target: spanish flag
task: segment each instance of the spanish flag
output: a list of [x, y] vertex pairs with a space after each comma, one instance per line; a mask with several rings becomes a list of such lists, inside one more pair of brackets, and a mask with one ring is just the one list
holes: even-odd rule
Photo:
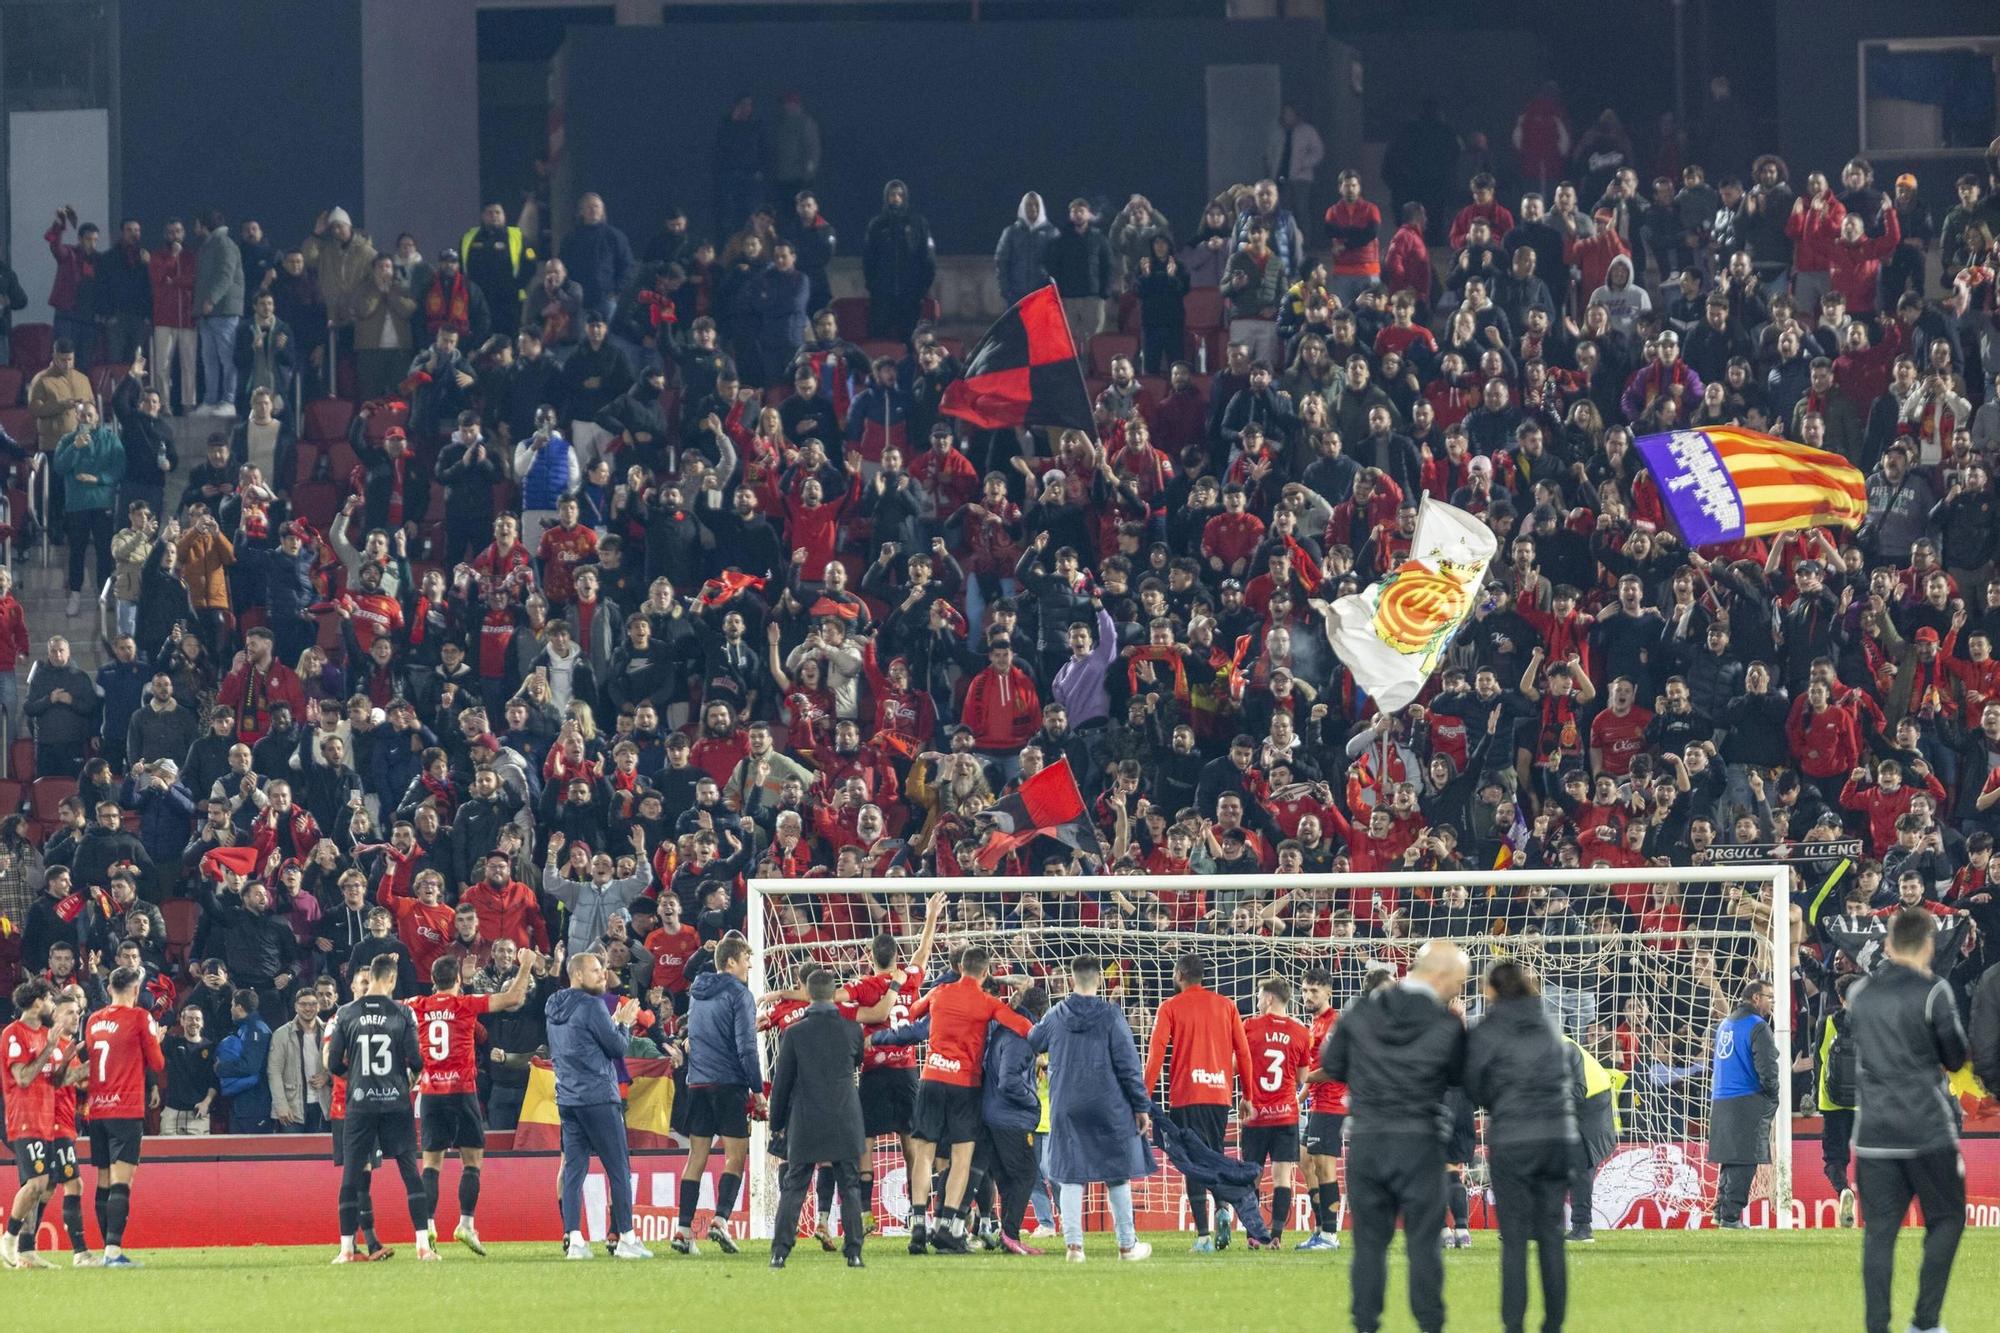
[[[625, 1118], [630, 1149], [659, 1151], [673, 1146], [670, 1122], [674, 1098], [673, 1067], [667, 1058], [626, 1059], [632, 1080], [625, 1088]], [[556, 1078], [551, 1063], [537, 1059], [532, 1065], [514, 1141], [516, 1148], [526, 1150], [558, 1150], [561, 1145], [560, 1119], [556, 1099]]]
[[1635, 443], [1683, 540], [1697, 548], [1788, 530], [1827, 526], [1859, 528], [1868, 515], [1864, 475], [1843, 456], [1770, 435], [1725, 426], [1642, 436]]

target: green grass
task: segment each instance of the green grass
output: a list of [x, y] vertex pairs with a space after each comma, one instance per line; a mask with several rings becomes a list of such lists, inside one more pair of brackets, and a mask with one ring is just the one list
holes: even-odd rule
[[[728, 1259], [708, 1247], [693, 1260], [661, 1250], [652, 1264], [566, 1263], [553, 1244], [496, 1245], [484, 1261], [453, 1245], [442, 1264], [418, 1266], [405, 1248], [388, 1264], [333, 1268], [333, 1247], [171, 1250], [143, 1254], [143, 1271], [0, 1272], [0, 1301], [9, 1327], [193, 1329], [325, 1327], [395, 1329], [574, 1327], [580, 1313], [616, 1321], [639, 1314], [650, 1328], [866, 1329], [970, 1321], [1034, 1329], [1339, 1329], [1347, 1327], [1347, 1255], [1253, 1254], [1238, 1246], [1218, 1256], [1191, 1256], [1184, 1236], [1154, 1234], [1155, 1258], [1142, 1265], [1119, 1265], [1108, 1239], [1093, 1238], [1085, 1266], [993, 1254], [912, 1259], [891, 1239], [870, 1245], [867, 1271], [855, 1273], [808, 1241], [782, 1273], [768, 1270], [765, 1245]], [[1860, 1323], [1859, 1232], [1718, 1234], [1714, 1232], [1616, 1233], [1570, 1255], [1571, 1330], [1750, 1332], [1850, 1328]], [[2000, 1243], [1992, 1230], [1967, 1230], [1944, 1315], [1959, 1330], [1990, 1328], [2000, 1295]], [[1479, 1232], [1475, 1251], [1447, 1254], [1447, 1298], [1453, 1329], [1497, 1328], [1497, 1241]], [[1908, 1322], [1920, 1241], [1908, 1231], [1899, 1250], [1895, 1328]], [[1409, 1330], [1401, 1259], [1393, 1259], [1387, 1329]], [[1528, 1326], [1539, 1326], [1537, 1294]]]

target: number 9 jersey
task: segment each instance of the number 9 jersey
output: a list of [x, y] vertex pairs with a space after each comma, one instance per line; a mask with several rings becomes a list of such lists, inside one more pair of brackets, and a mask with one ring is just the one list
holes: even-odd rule
[[418, 1091], [428, 1096], [477, 1092], [477, 1062], [476, 1041], [479, 1017], [490, 1012], [489, 995], [437, 994], [413, 998], [405, 1002], [416, 1022], [422, 1061]]

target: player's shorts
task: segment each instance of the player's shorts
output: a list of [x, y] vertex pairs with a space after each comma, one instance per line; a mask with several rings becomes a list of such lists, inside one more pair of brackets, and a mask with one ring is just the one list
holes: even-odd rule
[[384, 1159], [404, 1157], [416, 1153], [418, 1140], [415, 1114], [406, 1107], [378, 1110], [357, 1108], [350, 1104], [344, 1122], [346, 1130], [345, 1157], [349, 1159], [371, 1160], [379, 1154]]
[[910, 1133], [919, 1082], [918, 1072], [912, 1068], [879, 1067], [864, 1070], [860, 1076], [859, 1088], [864, 1134], [869, 1140], [882, 1135]]
[[983, 1128], [980, 1088], [960, 1086], [933, 1080], [924, 1080], [919, 1083], [915, 1098], [911, 1126], [912, 1136], [940, 1147], [961, 1143], [976, 1143]]
[[485, 1145], [485, 1128], [476, 1096], [468, 1093], [442, 1094], [424, 1093], [420, 1099], [421, 1145], [424, 1152], [440, 1152], [468, 1148], [483, 1149]]
[[692, 1140], [705, 1140], [717, 1137], [741, 1139], [749, 1137], [748, 1104], [750, 1093], [745, 1085], [690, 1085], [687, 1090], [689, 1102], [685, 1131]]
[[1346, 1117], [1343, 1113], [1313, 1111], [1308, 1113], [1305, 1125], [1304, 1146], [1306, 1153], [1313, 1156], [1339, 1157], [1343, 1150], [1343, 1128]]
[[144, 1121], [138, 1118], [99, 1119], [94, 1117], [88, 1125], [90, 1163], [95, 1170], [103, 1171], [115, 1164], [137, 1165], [140, 1161]]
[[1218, 1151], [1224, 1149], [1230, 1109], [1227, 1105], [1204, 1105], [1179, 1106], [1170, 1108], [1169, 1115], [1175, 1124], [1191, 1132], [1206, 1145]]
[[1280, 1163], [1295, 1163], [1299, 1160], [1300, 1144], [1300, 1125], [1296, 1121], [1286, 1124], [1244, 1126], [1240, 1134], [1240, 1156], [1243, 1161], [1261, 1165], [1267, 1162]]
[[74, 1139], [26, 1139], [14, 1141], [18, 1183], [24, 1185], [40, 1180], [51, 1179], [60, 1184], [75, 1179], [78, 1173]]
[[1467, 1164], [1474, 1160], [1476, 1135], [1473, 1109], [1469, 1099], [1454, 1088], [1445, 1101], [1447, 1117], [1444, 1151], [1446, 1163]]

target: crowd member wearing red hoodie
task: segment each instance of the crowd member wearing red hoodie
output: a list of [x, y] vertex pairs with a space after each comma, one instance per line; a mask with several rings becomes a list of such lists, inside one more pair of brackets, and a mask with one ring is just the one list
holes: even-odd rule
[[1795, 200], [1784, 230], [1794, 247], [1791, 295], [1800, 315], [1817, 315], [1822, 299], [1830, 287], [1834, 252], [1847, 211], [1831, 191], [1825, 175], [1815, 172], [1807, 177], [1807, 193]]
[[1403, 204], [1398, 228], [1391, 238], [1383, 265], [1383, 280], [1390, 293], [1408, 291], [1416, 298], [1420, 317], [1428, 317], [1434, 275], [1424, 234], [1428, 216], [1422, 204], [1414, 201]]
[[[1183, 954], [1175, 966], [1176, 994], [1160, 1004], [1148, 1049], [1144, 1085], [1154, 1090], [1171, 1055], [1167, 1113], [1178, 1123], [1217, 1151], [1222, 1150], [1235, 1088], [1240, 1080], [1247, 1097], [1256, 1075], [1243, 1022], [1233, 1002], [1206, 987], [1206, 960], [1198, 954]], [[1218, 1244], [1211, 1236], [1208, 1190], [1190, 1186], [1187, 1197], [1197, 1234], [1195, 1252], [1211, 1252]], [[1216, 1222], [1222, 1248], [1227, 1246], [1231, 1223], [1226, 1208], [1219, 1208]]]
[[[14, 727], [18, 727], [21, 711], [20, 686], [16, 671], [20, 663], [34, 656], [26, 624], [24, 608], [12, 593], [13, 581], [11, 571], [0, 568], [0, 709], [4, 709]], [[16, 734], [10, 727], [10, 734]]]
[[465, 887], [459, 899], [461, 905], [470, 905], [478, 914], [480, 939], [489, 943], [507, 938], [520, 947], [546, 953], [549, 947], [546, 924], [533, 888], [512, 878], [512, 858], [497, 850], [488, 853], [484, 862], [485, 876]]
[[973, 747], [1000, 763], [1010, 778], [1018, 762], [1018, 752], [1040, 727], [1041, 702], [1032, 675], [1014, 663], [1013, 649], [1004, 637], [996, 637], [988, 644], [988, 668], [974, 676], [968, 686], [961, 714], [964, 724], [974, 732]]
[[1843, 776], [1856, 766], [1862, 753], [1860, 729], [1853, 710], [1832, 700], [1829, 688], [1823, 680], [1810, 683], [1800, 707], [1795, 708], [1787, 723], [1787, 737], [1803, 777], [1812, 781], [1830, 804], [1840, 800]]
[[1496, 182], [1490, 174], [1481, 171], [1470, 179], [1471, 200], [1455, 217], [1450, 229], [1449, 238], [1452, 250], [1464, 249], [1473, 222], [1479, 220], [1487, 221], [1494, 237], [1504, 236], [1515, 227], [1515, 218], [1509, 209], [1498, 201], [1495, 194]]
[[1896, 821], [1909, 810], [1912, 798], [1919, 791], [1929, 792], [1940, 804], [1946, 800], [1945, 790], [1925, 762], [1919, 759], [1912, 766], [1912, 774], [1923, 781], [1923, 787], [1913, 787], [1904, 783], [1901, 762], [1889, 758], [1876, 765], [1874, 785], [1867, 785], [1868, 771], [1865, 766], [1855, 766], [1840, 794], [1840, 807], [1865, 812], [1868, 820], [1872, 855], [1880, 858], [1894, 845]]
[[[908, 1175], [910, 1183], [911, 1254], [923, 1254], [927, 1242], [941, 1253], [965, 1253], [964, 1202], [976, 1143], [982, 1126], [981, 1089], [988, 1023], [996, 1022], [1025, 1038], [1031, 1029], [1028, 1019], [982, 987], [992, 962], [988, 949], [974, 945], [961, 956], [957, 980], [936, 987], [909, 1009], [910, 1020], [931, 1019], [929, 1046], [912, 1115]], [[927, 1238], [922, 1221], [938, 1148], [948, 1148], [950, 1165], [934, 1234]]]

